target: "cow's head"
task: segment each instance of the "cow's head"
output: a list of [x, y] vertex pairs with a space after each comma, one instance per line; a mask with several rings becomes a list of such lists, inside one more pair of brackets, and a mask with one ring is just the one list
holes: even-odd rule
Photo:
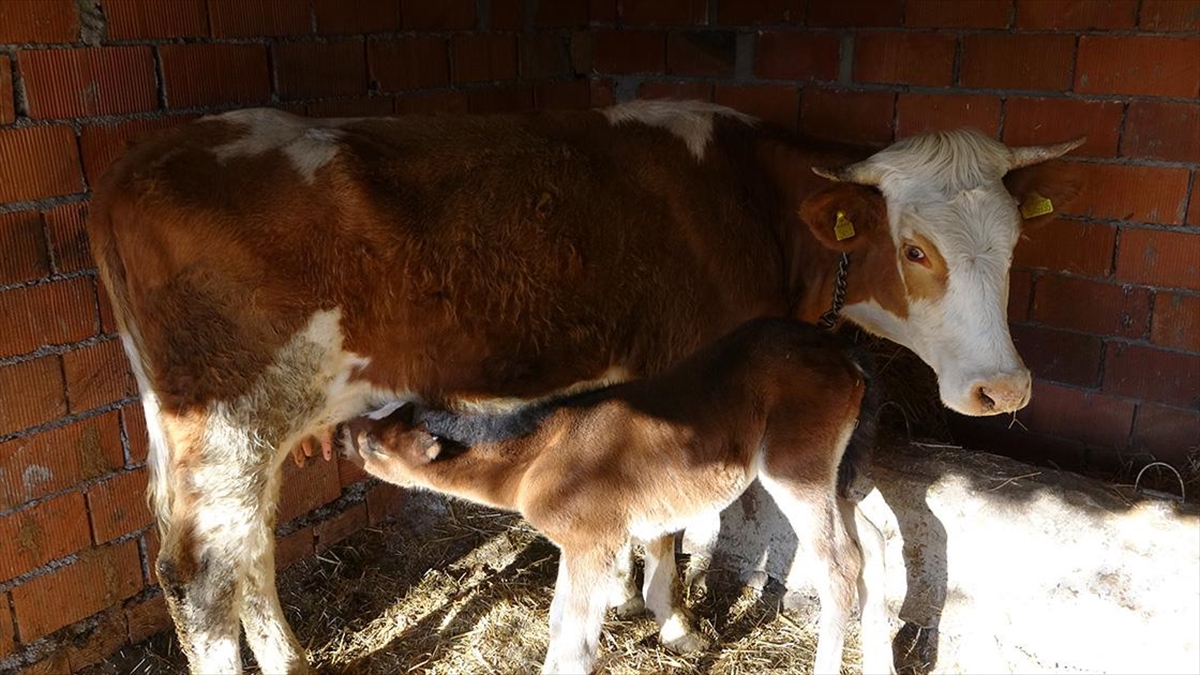
[[[1007, 322], [1009, 271], [1015, 245], [1023, 229], [1051, 218], [1047, 210], [1058, 208], [1078, 191], [1076, 181], [1053, 165], [1041, 165], [1081, 145], [1083, 139], [1045, 147], [1010, 148], [978, 132], [966, 130], [917, 136], [899, 142], [861, 162], [837, 170], [813, 169], [818, 174], [837, 183], [806, 201], [800, 215], [824, 246], [844, 252], [856, 250], [849, 276], [853, 288], [842, 314], [863, 328], [909, 347], [936, 371], [943, 403], [960, 414], [983, 415], [1014, 411], [1026, 405], [1030, 394], [1030, 374], [1013, 345]], [[843, 221], [840, 241], [836, 233], [839, 215], [859, 229], [850, 237]]]

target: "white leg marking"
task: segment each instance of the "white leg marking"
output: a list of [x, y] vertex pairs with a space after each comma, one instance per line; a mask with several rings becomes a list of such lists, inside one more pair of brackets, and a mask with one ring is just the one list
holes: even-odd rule
[[885, 541], [881, 531], [854, 502], [839, 499], [839, 509], [848, 533], [857, 541], [862, 554], [862, 571], [857, 585], [860, 613], [862, 623], [860, 637], [864, 675], [895, 675], [895, 669], [891, 643], [891, 633], [886, 598]]

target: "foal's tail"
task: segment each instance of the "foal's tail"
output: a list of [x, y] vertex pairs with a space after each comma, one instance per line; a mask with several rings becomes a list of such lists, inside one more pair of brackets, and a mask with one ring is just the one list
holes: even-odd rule
[[850, 358], [863, 375], [865, 390], [861, 401], [857, 424], [839, 463], [837, 479], [838, 497], [857, 501], [866, 495], [864, 491], [854, 489], [859, 477], [869, 474], [869, 467], [876, 439], [878, 423], [878, 413], [883, 401], [882, 386], [876, 381], [871, 355], [854, 345], [849, 351]]

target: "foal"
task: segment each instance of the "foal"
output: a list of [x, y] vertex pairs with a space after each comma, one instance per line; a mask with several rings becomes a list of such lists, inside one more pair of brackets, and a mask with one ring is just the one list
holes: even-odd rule
[[[706, 646], [676, 603], [673, 534], [698, 518], [714, 518], [758, 477], [789, 520], [817, 575], [821, 609], [815, 673], [836, 673], [840, 670], [845, 626], [851, 614], [856, 585], [863, 618], [864, 668], [869, 672], [892, 672], [882, 573], [882, 536], [851, 504], [836, 498], [837, 471], [848, 442], [857, 448], [872, 442], [874, 410], [861, 411], [870, 380], [866, 359], [848, 343], [811, 326], [787, 319], [758, 319], [740, 327], [662, 375], [533, 404], [500, 414], [459, 414], [408, 403], [345, 424], [342, 444], [367, 472], [396, 484], [424, 487], [502, 509], [517, 510], [562, 551], [550, 618], [550, 643], [543, 673], [589, 672], [596, 654], [614, 561], [631, 540], [645, 546], [645, 602], [660, 626], [660, 641], [679, 652]], [[867, 569], [854, 533], [867, 538]], [[794, 570], [786, 585], [795, 588]]]

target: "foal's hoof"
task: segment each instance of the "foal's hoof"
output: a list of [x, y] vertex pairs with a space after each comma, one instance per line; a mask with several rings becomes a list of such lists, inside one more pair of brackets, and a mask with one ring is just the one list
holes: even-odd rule
[[705, 650], [711, 646], [711, 642], [700, 634], [696, 632], [691, 632], [672, 640], [667, 640], [662, 642], [664, 647], [673, 653], [682, 655]]
[[811, 605], [813, 603], [813, 599], [805, 593], [796, 591], [789, 590], [784, 593], [782, 600], [782, 608], [786, 611], [795, 611]]
[[639, 596], [634, 596], [614, 608], [617, 617], [623, 620], [629, 620], [643, 615], [646, 611], [646, 607], [643, 598]]

